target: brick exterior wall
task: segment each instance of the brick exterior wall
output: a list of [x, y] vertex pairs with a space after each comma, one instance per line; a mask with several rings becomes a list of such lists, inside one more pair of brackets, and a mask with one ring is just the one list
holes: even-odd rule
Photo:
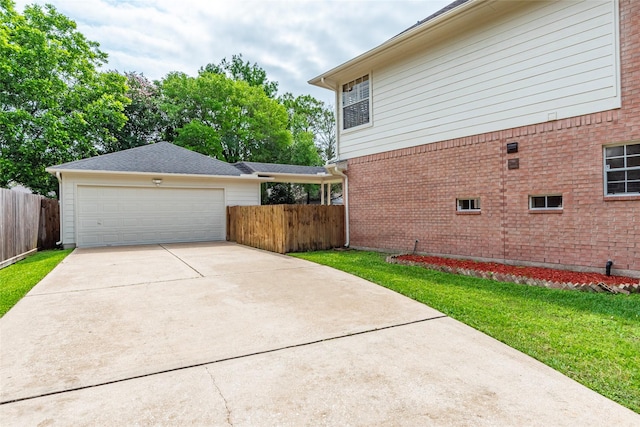
[[[407, 252], [413, 250], [416, 238], [418, 252], [575, 268], [603, 270], [608, 258], [614, 261], [614, 274], [629, 274], [640, 277], [640, 196], [621, 197], [603, 197], [603, 145], [640, 140], [640, 0], [620, 0], [622, 108], [604, 112], [441, 142], [351, 159], [348, 163], [351, 246]], [[564, 207], [560, 213], [532, 213], [528, 207], [529, 195], [562, 194]], [[481, 214], [459, 214], [456, 209], [456, 198], [477, 198], [481, 199]], [[506, 144], [513, 141], [519, 142], [518, 154], [506, 154]], [[519, 169], [507, 169], [507, 161], [519, 158]]]

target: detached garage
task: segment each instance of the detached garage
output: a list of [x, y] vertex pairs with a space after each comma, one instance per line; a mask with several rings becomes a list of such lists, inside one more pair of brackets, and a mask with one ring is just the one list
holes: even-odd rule
[[224, 240], [226, 236], [226, 205], [260, 205], [260, 182], [266, 180], [254, 174], [247, 174], [232, 165], [165, 142], [161, 142], [51, 167], [46, 170], [58, 177], [60, 184], [61, 216], [61, 240], [65, 247], [82, 247]]

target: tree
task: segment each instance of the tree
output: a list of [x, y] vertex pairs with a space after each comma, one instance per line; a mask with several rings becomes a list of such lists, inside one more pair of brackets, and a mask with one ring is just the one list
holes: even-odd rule
[[126, 72], [122, 75], [126, 78], [127, 91], [126, 95], [130, 102], [124, 109], [124, 113], [127, 118], [125, 125], [114, 133], [114, 141], [104, 147], [104, 152], [114, 152], [160, 141], [164, 138], [164, 133], [168, 124], [168, 120], [165, 113], [160, 108], [161, 103], [159, 83], [148, 79], [141, 73], [131, 72]]
[[[322, 102], [308, 95], [295, 97], [290, 93], [286, 93], [277, 99], [286, 108], [288, 119], [288, 127], [292, 135], [293, 141], [286, 151], [282, 151], [278, 157], [278, 162], [297, 165], [314, 166], [322, 165], [323, 161], [314, 142], [316, 121], [322, 110]], [[263, 204], [295, 203], [297, 199], [306, 198], [307, 203], [319, 194], [319, 185], [308, 184], [266, 183], [263, 193]]]
[[287, 128], [287, 115], [284, 107], [275, 100], [268, 97], [261, 87], [252, 86], [242, 80], [234, 80], [222, 74], [202, 70], [197, 77], [190, 77], [183, 73], [172, 72], [162, 81], [163, 109], [168, 114], [170, 125], [167, 138], [177, 144], [231, 163], [239, 161], [273, 162], [277, 161], [279, 153], [286, 151], [291, 144], [291, 135]]
[[261, 87], [269, 98], [275, 98], [278, 90], [278, 82], [269, 81], [265, 70], [260, 67], [255, 62], [252, 66], [248, 61], [244, 62], [242, 54], [233, 55], [230, 62], [225, 58], [218, 64], [208, 64], [200, 69], [200, 73], [209, 72], [224, 75], [233, 80], [247, 82], [250, 86]]
[[261, 200], [263, 205], [292, 204], [296, 204], [295, 191], [291, 183], [266, 183], [262, 186], [261, 193]]
[[323, 104], [322, 110], [317, 118], [315, 128], [315, 142], [320, 151], [320, 155], [325, 163], [328, 163], [335, 159], [337, 155], [336, 148], [336, 122], [334, 110], [332, 106], [327, 106]]
[[289, 93], [286, 93], [278, 99], [287, 110], [288, 118], [288, 126], [293, 138], [293, 143], [288, 153], [283, 153], [282, 162], [291, 164], [315, 166], [324, 163], [315, 144], [317, 121], [322, 113], [323, 103], [309, 95], [304, 95], [296, 97]]
[[325, 104], [309, 95], [304, 95], [296, 97], [289, 93], [285, 93], [279, 99], [282, 104], [286, 107], [289, 115], [289, 126], [294, 138], [294, 144], [299, 141], [303, 141], [306, 145], [309, 138], [316, 147], [320, 160], [314, 159], [314, 163], [295, 163], [298, 164], [323, 164], [335, 158], [336, 129], [335, 126], [335, 115], [332, 107]]
[[[288, 111], [290, 127], [294, 140], [287, 163], [303, 165], [321, 165], [327, 163], [336, 158], [336, 138], [335, 115], [332, 107], [308, 95], [295, 97], [288, 92], [279, 98]], [[320, 186], [306, 184], [290, 186], [290, 192], [298, 199], [305, 197], [308, 204], [312, 199], [317, 200], [320, 196]], [[341, 191], [342, 186], [338, 184], [332, 184], [332, 194]], [[270, 194], [280, 194], [272, 192]]]
[[57, 181], [44, 171], [45, 167], [94, 155], [98, 153], [114, 141], [114, 132], [122, 127], [126, 120], [123, 110], [128, 101], [125, 95], [125, 78], [115, 73], [99, 73], [97, 68], [106, 62], [107, 55], [99, 50], [97, 43], [88, 40], [77, 30], [74, 22], [56, 11], [53, 6], [27, 6], [22, 15], [16, 12], [12, 0], [0, 0], [0, 185], [6, 187], [12, 182], [27, 186], [37, 193], [47, 195], [57, 190]]

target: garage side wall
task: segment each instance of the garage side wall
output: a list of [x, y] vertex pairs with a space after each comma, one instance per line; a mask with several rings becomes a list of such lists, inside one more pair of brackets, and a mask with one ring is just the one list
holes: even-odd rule
[[157, 186], [152, 182], [152, 178], [162, 178], [162, 183], [157, 187], [162, 189], [218, 189], [224, 192], [224, 206], [243, 205], [260, 205], [260, 188], [259, 183], [250, 181], [218, 179], [207, 177], [188, 177], [159, 175], [127, 175], [63, 172], [61, 186], [61, 239], [64, 247], [76, 247], [78, 234], [78, 187], [98, 186], [126, 188], [153, 189]]

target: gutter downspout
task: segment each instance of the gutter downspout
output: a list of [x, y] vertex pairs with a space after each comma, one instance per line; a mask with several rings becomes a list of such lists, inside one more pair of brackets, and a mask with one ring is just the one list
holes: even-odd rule
[[345, 232], [346, 236], [345, 247], [350, 247], [350, 237], [349, 214], [349, 195], [348, 180], [348, 176], [341, 172], [344, 178], [344, 183], [345, 187], [343, 193], [344, 200], [345, 206]]
[[64, 221], [63, 208], [63, 204], [61, 203], [62, 197], [62, 190], [61, 173], [57, 170], [55, 175], [58, 181], [59, 189], [58, 195], [59, 197], [58, 199], [60, 215], [60, 239], [57, 243], [56, 241], [56, 246], [58, 246], [62, 244], [62, 240], [64, 235], [63, 232]]

